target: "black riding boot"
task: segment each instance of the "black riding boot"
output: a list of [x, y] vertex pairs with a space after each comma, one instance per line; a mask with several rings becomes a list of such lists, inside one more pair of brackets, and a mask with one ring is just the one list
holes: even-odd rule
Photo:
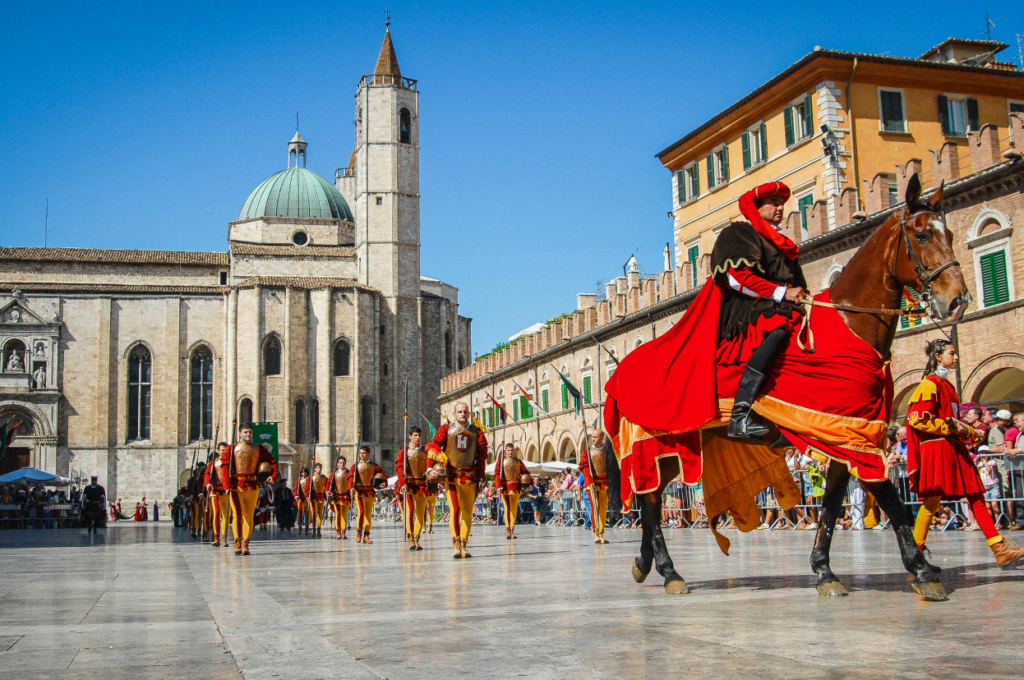
[[734, 400], [731, 418], [728, 429], [728, 436], [742, 439], [759, 440], [770, 431], [752, 412], [752, 406], [767, 376], [748, 365], [740, 381]]

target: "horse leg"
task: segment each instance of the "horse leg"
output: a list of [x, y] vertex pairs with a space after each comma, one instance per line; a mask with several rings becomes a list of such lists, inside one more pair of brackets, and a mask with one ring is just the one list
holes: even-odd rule
[[914, 590], [927, 599], [939, 601], [947, 599], [946, 591], [941, 583], [939, 575], [927, 562], [913, 535], [906, 509], [898, 495], [896, 488], [889, 480], [878, 482], [867, 482], [863, 483], [869, 492], [873, 494], [880, 508], [887, 514], [897, 538], [904, 566], [915, 577], [912, 583]]
[[640, 503], [642, 536], [641, 539], [640, 556], [634, 559], [632, 567], [632, 575], [637, 583], [643, 583], [651, 571], [654, 552], [652, 537], [647, 519], [648, 510], [644, 504], [642, 495], [641, 497], [634, 497], [634, 503]]
[[812, 569], [818, 577], [816, 588], [820, 596], [846, 596], [848, 592], [831, 570], [829, 553], [836, 523], [842, 511], [842, 502], [845, 496], [849, 474], [847, 466], [834, 461], [829, 467], [826, 486], [826, 494], [823, 499], [815, 541], [810, 560]]
[[664, 588], [668, 594], [684, 594], [689, 592], [684, 579], [675, 571], [673, 563], [667, 549], [661, 526], [662, 506], [660, 491], [652, 494], [645, 494], [642, 498], [642, 512], [648, 524], [652, 540], [655, 563], [658, 573], [665, 578]]

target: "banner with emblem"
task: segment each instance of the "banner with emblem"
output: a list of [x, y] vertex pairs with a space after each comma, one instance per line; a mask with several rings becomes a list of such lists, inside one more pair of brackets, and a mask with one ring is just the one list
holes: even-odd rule
[[254, 442], [266, 446], [271, 453], [275, 461], [279, 461], [278, 426], [278, 422], [254, 422], [252, 425]]

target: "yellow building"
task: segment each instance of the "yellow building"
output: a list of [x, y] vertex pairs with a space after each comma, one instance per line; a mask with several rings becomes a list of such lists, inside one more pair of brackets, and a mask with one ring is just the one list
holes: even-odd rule
[[916, 59], [816, 49], [785, 70], [656, 155], [672, 175], [676, 264], [687, 279], [679, 287], [688, 288], [707, 277], [707, 259], [719, 230], [740, 217], [736, 200], [746, 191], [768, 181], [783, 181], [794, 191], [786, 226], [787, 234], [798, 243], [851, 222], [863, 212], [876, 212], [898, 202], [899, 188], [916, 170], [926, 186], [982, 169], [971, 169], [971, 145], [989, 150], [981, 156], [997, 156], [1009, 147], [1012, 128], [1009, 113], [1024, 112], [1024, 72], [993, 58], [1008, 46], [998, 41], [949, 39]]

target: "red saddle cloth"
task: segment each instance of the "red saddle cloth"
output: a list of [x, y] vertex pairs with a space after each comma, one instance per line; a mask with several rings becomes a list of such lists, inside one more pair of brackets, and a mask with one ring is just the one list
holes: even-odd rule
[[[717, 365], [715, 360], [722, 291], [709, 279], [677, 324], [659, 338], [634, 350], [622, 361], [606, 386], [605, 426], [616, 445], [622, 472], [622, 498], [628, 504], [634, 494], [650, 492], [660, 487], [658, 459], [678, 455], [686, 484], [697, 484], [711, 464], [704, 456], [709, 434], [701, 432], [727, 423], [743, 365]], [[815, 454], [847, 463], [854, 475], [869, 482], [887, 478], [884, 452], [885, 432], [892, 404], [892, 382], [887, 361], [864, 341], [852, 333], [836, 309], [813, 307], [807, 321], [816, 341], [813, 354], [799, 349], [796, 334], [778, 359], [754, 410], [777, 424], [794, 446], [810, 455]], [[716, 457], [714, 464], [729, 467], [734, 471], [716, 482], [754, 493], [779, 480], [779, 467], [766, 460], [756, 470], [748, 463]], [[727, 457], [742, 456], [745, 449], [753, 456], [764, 456], [767, 446], [713, 438], [725, 447]], [[816, 296], [815, 300], [830, 301], [828, 290]]]

